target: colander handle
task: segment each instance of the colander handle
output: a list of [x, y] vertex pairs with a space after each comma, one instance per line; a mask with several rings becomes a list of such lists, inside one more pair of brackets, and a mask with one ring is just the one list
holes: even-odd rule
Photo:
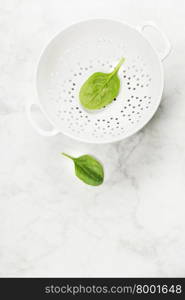
[[39, 126], [33, 118], [32, 115], [32, 106], [35, 105], [39, 107], [40, 110], [39, 104], [38, 106], [36, 103], [28, 103], [26, 107], [26, 111], [28, 119], [30, 122], [33, 128], [42, 136], [53, 136], [59, 133], [59, 131], [55, 128], [54, 128], [50, 130], [45, 130], [39, 127]]
[[148, 21], [144, 23], [139, 26], [138, 25], [138, 30], [142, 32], [143, 32], [146, 27], [150, 27], [154, 28], [157, 32], [159, 32], [164, 42], [165, 46], [164, 51], [163, 49], [162, 53], [159, 53], [159, 55], [162, 61], [168, 56], [171, 50], [171, 45], [166, 35], [160, 30], [156, 24], [150, 21]]

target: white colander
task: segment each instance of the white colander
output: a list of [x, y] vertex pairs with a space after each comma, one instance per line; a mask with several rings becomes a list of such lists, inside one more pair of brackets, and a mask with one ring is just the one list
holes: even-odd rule
[[[161, 99], [163, 88], [163, 70], [161, 62], [170, 52], [170, 44], [164, 34], [160, 33], [164, 41], [165, 48], [162, 54], [157, 53], [142, 33], [146, 26], [151, 26], [160, 32], [158, 28], [152, 23], [146, 23], [138, 29], [132, 27], [121, 22], [102, 19], [96, 19], [83, 22], [74, 25], [66, 29], [60, 33], [51, 41], [42, 54], [38, 66], [37, 71], [36, 82], [38, 97], [37, 101], [28, 105], [27, 109], [28, 117], [31, 123], [38, 132], [45, 136], [51, 136], [61, 132], [75, 139], [92, 143], [101, 143], [118, 141], [132, 135], [140, 129], [151, 119], [158, 107]], [[120, 69], [118, 75], [121, 82], [121, 87], [118, 97], [109, 105], [103, 109], [91, 112], [84, 110], [79, 101], [79, 91], [82, 85], [91, 74], [95, 72], [111, 72], [118, 62], [121, 57], [125, 57], [125, 62]], [[54, 128], [49, 131], [42, 129], [35, 120], [32, 108], [33, 104], [37, 105]]]

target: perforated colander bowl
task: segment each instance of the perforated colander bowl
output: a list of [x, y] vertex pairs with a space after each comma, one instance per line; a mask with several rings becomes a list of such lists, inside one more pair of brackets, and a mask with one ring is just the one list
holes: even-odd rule
[[[34, 103], [29, 103], [27, 110], [29, 120], [36, 130], [41, 134], [47, 136], [51, 136], [61, 132], [75, 139], [87, 142], [96, 143], [114, 142], [125, 138], [133, 134], [143, 127], [151, 118], [157, 109], [161, 99], [163, 88], [163, 71], [161, 62], [168, 54], [170, 50], [170, 45], [167, 39], [152, 22], [146, 23], [138, 29], [117, 21], [97, 19], [99, 20], [90, 20], [73, 25], [60, 33], [51, 41], [42, 54], [37, 69], [36, 83], [38, 98], [35, 103], [53, 126], [53, 130], [47, 131], [39, 127], [34, 118], [32, 107]], [[110, 105], [100, 110], [88, 112], [80, 105], [79, 96], [79, 91], [82, 85], [93, 72], [111, 72], [122, 56], [125, 58], [125, 62], [120, 69], [118, 75], [121, 82], [121, 86], [119, 94]], [[160, 33], [164, 40], [165, 49], [162, 54], [157, 53], [142, 33], [146, 26], [152, 26]]]

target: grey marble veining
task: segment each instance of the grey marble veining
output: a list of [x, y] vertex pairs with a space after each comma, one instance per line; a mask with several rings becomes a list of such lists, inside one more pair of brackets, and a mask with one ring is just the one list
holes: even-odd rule
[[[185, 151], [185, 18], [185, 4], [182, 0], [177, 6], [176, 1], [119, 0], [115, 1], [111, 0], [100, 1], [72, 0], [64, 1], [34, 0], [30, 1], [7, 0], [0, 3], [0, 155], [0, 276], [174, 276], [185, 276]], [[63, 27], [79, 20], [102, 16], [124, 20], [134, 25], [140, 24], [144, 20], [152, 20], [166, 32], [173, 46], [173, 51], [164, 62], [165, 86], [161, 105], [151, 122], [135, 135], [118, 143], [103, 145], [91, 145], [75, 141], [62, 135], [49, 138], [41, 137], [33, 130], [28, 121], [25, 112], [26, 102], [35, 98], [34, 79], [35, 67], [41, 51], [51, 37]], [[89, 153], [96, 155], [105, 165], [105, 183], [97, 188], [84, 185], [73, 176], [73, 165], [59, 154], [63, 151], [73, 154], [75, 148], [75, 154]]]

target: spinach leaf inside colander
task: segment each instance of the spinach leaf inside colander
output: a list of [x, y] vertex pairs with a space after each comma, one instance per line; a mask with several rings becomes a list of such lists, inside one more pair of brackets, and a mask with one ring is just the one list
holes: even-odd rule
[[112, 73], [107, 73], [97, 72], [90, 76], [87, 80], [82, 86], [79, 93], [80, 101], [83, 107], [87, 109], [92, 110], [100, 109], [107, 105], [111, 103], [118, 94], [119, 93], [120, 85], [120, 81], [117, 75], [118, 72], [125, 59], [121, 58], [120, 62], [118, 64], [115, 68]]

